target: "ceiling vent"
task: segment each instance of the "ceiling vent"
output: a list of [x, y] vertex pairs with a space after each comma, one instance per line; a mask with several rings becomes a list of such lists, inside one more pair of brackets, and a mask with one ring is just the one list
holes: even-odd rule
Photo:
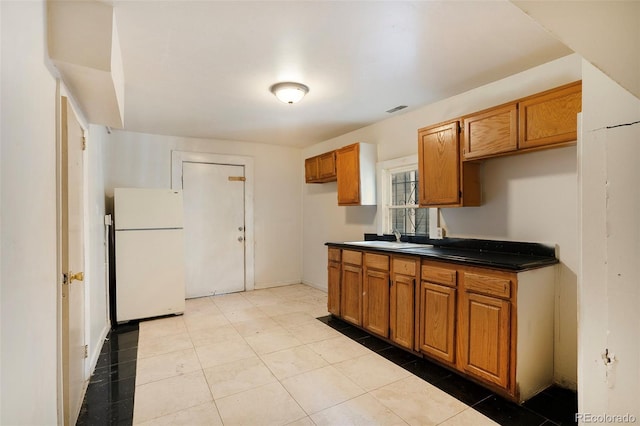
[[386, 111], [388, 113], [393, 113], [408, 107], [405, 105], [400, 105]]

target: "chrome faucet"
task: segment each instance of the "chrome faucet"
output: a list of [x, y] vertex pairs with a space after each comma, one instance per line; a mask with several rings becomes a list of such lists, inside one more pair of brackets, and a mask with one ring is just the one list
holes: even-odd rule
[[393, 235], [394, 234], [396, 238], [396, 242], [400, 242], [401, 237], [401, 233], [396, 229], [394, 229], [393, 231]]

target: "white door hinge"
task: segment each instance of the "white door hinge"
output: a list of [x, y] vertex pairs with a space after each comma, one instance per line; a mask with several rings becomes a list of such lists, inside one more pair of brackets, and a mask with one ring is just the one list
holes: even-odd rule
[[87, 146], [86, 140], [86, 136], [83, 135], [82, 138], [82, 150], [85, 151], [86, 149], [86, 144]]
[[84, 345], [84, 357], [85, 359], [88, 358], [88, 345]]

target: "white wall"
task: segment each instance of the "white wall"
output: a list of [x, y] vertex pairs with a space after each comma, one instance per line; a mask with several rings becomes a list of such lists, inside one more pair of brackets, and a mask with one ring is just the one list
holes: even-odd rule
[[[640, 121], [640, 101], [586, 61], [582, 69], [584, 74], [582, 136], [579, 143], [580, 173], [580, 223], [581, 253], [579, 275], [579, 411], [597, 414], [623, 415], [631, 414], [640, 419], [640, 310], [640, 290], [638, 286], [640, 271], [640, 225], [637, 220], [640, 209], [640, 173], [637, 166], [640, 161], [640, 123], [609, 129], [605, 127]], [[607, 349], [613, 362], [609, 368], [604, 364], [603, 355]]]
[[303, 179], [301, 164], [301, 151], [296, 148], [254, 143], [186, 138], [119, 131], [114, 131], [104, 147], [105, 171], [105, 185], [108, 198], [113, 196], [113, 187], [171, 187], [171, 150], [250, 156], [254, 158], [254, 199], [255, 287], [260, 288], [301, 282], [301, 262], [302, 204], [300, 183]]
[[[560, 271], [557, 283], [555, 369], [555, 379], [566, 386], [575, 388], [577, 380], [576, 371], [577, 316], [576, 312], [577, 254], [577, 163], [575, 146], [547, 151], [489, 160], [484, 162], [482, 184], [483, 206], [475, 208], [442, 209], [441, 214], [448, 236], [553, 243], [559, 247]], [[302, 151], [304, 158], [358, 141], [378, 144], [378, 162], [417, 153], [417, 129], [581, 79], [581, 57], [571, 55], [442, 101], [404, 114], [313, 146]], [[323, 244], [328, 241], [343, 241], [362, 238], [363, 232], [375, 232], [375, 208], [353, 207], [337, 207], [334, 183], [319, 185], [305, 185], [303, 192], [303, 282], [326, 289], [326, 249]]]
[[57, 317], [56, 168], [56, 82], [45, 65], [45, 14], [44, 2], [13, 2], [1, 1], [1, 28], [2, 76], [0, 101], [2, 105], [1, 130], [1, 186], [0, 191], [1, 213], [1, 281], [0, 424], [57, 424], [57, 372], [58, 364], [57, 341]]

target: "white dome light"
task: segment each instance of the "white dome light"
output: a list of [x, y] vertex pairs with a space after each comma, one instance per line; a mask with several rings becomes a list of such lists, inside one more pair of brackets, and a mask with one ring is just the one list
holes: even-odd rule
[[283, 83], [278, 83], [271, 86], [270, 91], [281, 101], [288, 104], [292, 104], [298, 102], [308, 93], [309, 89], [307, 86], [299, 83], [291, 82], [281, 82]]

